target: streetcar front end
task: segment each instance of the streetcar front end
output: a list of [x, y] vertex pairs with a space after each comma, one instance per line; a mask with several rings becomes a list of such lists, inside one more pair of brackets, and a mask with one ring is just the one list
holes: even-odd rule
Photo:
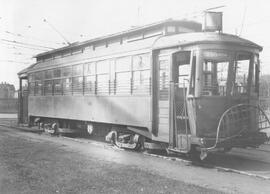
[[[259, 85], [260, 65], [259, 54], [262, 49], [260, 46], [248, 40], [232, 35], [214, 32], [201, 32], [197, 33], [182, 34], [164, 38], [157, 42], [157, 45], [166, 43], [169, 48], [159, 51], [159, 78], [160, 82], [158, 90], [159, 99], [158, 104], [160, 110], [164, 107], [164, 103], [168, 102], [169, 106], [169, 145], [168, 149], [175, 152], [188, 153], [195, 151], [200, 151], [204, 157], [208, 152], [223, 151], [227, 151], [234, 147], [258, 147], [270, 139], [263, 130], [269, 129], [270, 125], [269, 119], [259, 105]], [[169, 97], [165, 99], [160, 95], [165, 93], [166, 83], [168, 83], [168, 90]], [[158, 116], [160, 122], [164, 116], [159, 111]], [[173, 48], [169, 46], [174, 42], [178, 42], [178, 45]], [[165, 69], [166, 65], [171, 68]], [[163, 132], [161, 127], [158, 129]]]
[[[267, 116], [259, 106], [259, 56], [256, 50], [250, 48], [231, 45], [231, 49], [205, 49], [201, 50], [200, 60], [200, 85], [197, 89], [197, 98], [195, 99], [196, 119], [196, 136], [201, 138], [201, 150], [208, 151], [222, 150], [227, 151], [234, 147], [257, 147], [268, 140], [267, 134], [261, 131], [269, 126], [269, 121]], [[188, 108], [195, 108], [191, 106]]]

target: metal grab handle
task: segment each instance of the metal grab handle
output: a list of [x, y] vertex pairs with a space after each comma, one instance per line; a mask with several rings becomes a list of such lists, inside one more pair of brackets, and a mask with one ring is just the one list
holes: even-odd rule
[[[180, 83], [170, 82], [171, 88], [173, 90], [172, 95], [173, 112], [174, 124], [174, 135], [175, 147], [177, 144], [178, 127], [177, 120], [176, 106], [175, 91], [175, 87], [178, 87]], [[181, 113], [181, 116], [185, 118], [185, 133], [187, 140], [188, 138], [188, 123], [187, 119], [186, 119], [188, 115], [187, 112], [186, 92], [185, 82], [183, 82], [184, 89], [183, 94], [184, 101], [183, 102], [183, 109]], [[188, 144], [188, 140], [187, 143]], [[186, 146], [188, 147], [188, 145]]]

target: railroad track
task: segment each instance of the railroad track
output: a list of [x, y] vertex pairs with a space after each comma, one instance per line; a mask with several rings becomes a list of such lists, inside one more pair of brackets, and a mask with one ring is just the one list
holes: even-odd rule
[[[154, 153], [149, 153], [145, 151], [144, 152], [140, 152], [144, 155], [151, 156], [149, 157], [161, 158], [165, 160], [177, 162], [185, 163], [190, 165], [202, 167], [215, 169], [219, 171], [235, 173], [244, 175], [263, 179], [266, 180], [270, 180], [270, 176], [259, 175], [254, 173], [247, 172], [231, 168], [227, 168], [225, 167], [219, 166], [209, 163], [202, 161], [193, 161], [187, 157], [179, 155], [176, 156], [166, 155], [163, 153], [158, 153], [160, 154]], [[136, 151], [122, 149], [115, 146], [109, 143], [105, 142], [96, 141], [91, 139], [76, 138], [66, 137], [63, 136], [62, 138], [67, 139], [81, 143], [86, 143], [91, 144], [97, 146], [106, 147], [106, 148], [118, 151], [125, 151], [134, 152]]]
[[262, 149], [262, 147], [256, 148], [259, 150], [265, 152], [270, 152], [270, 144], [264, 144]]
[[[186, 156], [176, 155], [167, 155], [164, 153], [151, 153], [144, 151], [140, 154], [146, 155], [150, 157], [160, 158], [166, 160], [176, 162], [186, 163], [186, 164], [200, 167], [207, 168], [215, 169], [219, 171], [231, 173], [235, 173], [252, 177], [254, 177], [266, 180], [270, 180], [270, 175], [268, 176], [260, 174], [257, 174], [253, 172], [249, 172], [232, 168], [220, 166], [212, 163], [208, 161], [193, 161], [187, 157]], [[134, 152], [136, 151], [127, 150], [120, 148], [117, 147], [111, 144], [104, 141], [96, 140], [91, 138], [83, 137], [75, 137], [59, 136], [59, 138], [67, 139], [73, 141], [80, 143], [89, 144], [96, 146], [102, 147], [107, 149], [111, 149], [115, 151], [125, 151]], [[31, 132], [37, 132], [33, 130], [27, 130], [26, 128], [14, 127], [6, 125], [0, 124], [0, 126], [2, 126], [19, 130]], [[265, 146], [269, 147], [269, 150], [263, 150], [259, 149], [260, 151], [269, 152], [270, 152], [270, 143]], [[269, 162], [269, 167], [270, 165], [270, 160]]]

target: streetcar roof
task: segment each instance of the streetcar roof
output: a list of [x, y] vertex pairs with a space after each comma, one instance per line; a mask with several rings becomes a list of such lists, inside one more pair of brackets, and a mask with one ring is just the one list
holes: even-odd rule
[[45, 56], [57, 53], [60, 53], [64, 51], [78, 48], [94, 44], [94, 43], [101, 42], [121, 37], [138, 33], [157, 28], [162, 29], [166, 26], [171, 25], [177, 25], [177, 26], [185, 28], [191, 31], [201, 31], [201, 24], [197, 22], [188, 20], [175, 20], [170, 18], [170, 19], [165, 20], [158, 22], [142, 26], [136, 27], [134, 27], [128, 30], [113, 34], [108, 35], [81, 42], [76, 42], [64, 47], [59, 48], [55, 49], [45, 52], [39, 54], [34, 57], [36, 58], [45, 57]]
[[[192, 21], [182, 20], [170, 20], [172, 19], [136, 28], [115, 34], [94, 39], [82, 42], [75, 43], [68, 46], [56, 49], [43, 53], [37, 55], [36, 58], [41, 58], [78, 48], [83, 48], [89, 45], [94, 44], [97, 42], [102, 42], [116, 38], [122, 37], [131, 34], [142, 32], [156, 28], [161, 29], [167, 26], [172, 24], [178, 26], [183, 27], [192, 31], [193, 32], [184, 33], [166, 34], [162, 34], [153, 39], [146, 38], [146, 39], [141, 40], [145, 43], [137, 45], [139, 47], [153, 49], [153, 50], [178, 46], [184, 46], [200, 44], [233, 44], [243, 46], [252, 47], [257, 49], [262, 50], [261, 46], [251, 41], [242, 38], [238, 36], [223, 33], [211, 32], [201, 32], [201, 24]], [[37, 62], [22, 70], [17, 74], [22, 76], [30, 70], [36, 67], [39, 63], [39, 60]]]
[[178, 34], [167, 36], [160, 37], [155, 43], [153, 46], [153, 49], [166, 48], [176, 46], [181, 46], [199, 44], [207, 44], [216, 43], [214, 44], [228, 43], [242, 46], [253, 47], [259, 49], [261, 52], [262, 48], [263, 47], [253, 42], [235, 35], [227, 34], [223, 33], [209, 32], [195, 32], [193, 33], [186, 33]]
[[36, 64], [37, 66], [37, 63], [33, 63], [35, 64], [32, 64], [26, 68], [17, 73], [18, 74], [20, 78], [26, 78], [27, 76], [28, 71], [34, 67]]

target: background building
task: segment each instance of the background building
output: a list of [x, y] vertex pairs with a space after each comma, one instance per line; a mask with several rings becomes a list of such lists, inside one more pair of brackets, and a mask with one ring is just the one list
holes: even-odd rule
[[15, 89], [14, 85], [4, 82], [1, 82], [0, 85], [0, 98], [15, 98]]
[[17, 113], [17, 96], [15, 96], [15, 92], [16, 93], [14, 85], [5, 82], [3, 83], [4, 82], [0, 83], [0, 113]]

